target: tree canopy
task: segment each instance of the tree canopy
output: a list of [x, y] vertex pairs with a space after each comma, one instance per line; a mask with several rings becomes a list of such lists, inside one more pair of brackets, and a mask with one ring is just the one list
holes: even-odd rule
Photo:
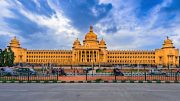
[[10, 47], [8, 48], [3, 49], [5, 50], [0, 49], [0, 67], [9, 66], [7, 67], [12, 67], [14, 63], [14, 53]]

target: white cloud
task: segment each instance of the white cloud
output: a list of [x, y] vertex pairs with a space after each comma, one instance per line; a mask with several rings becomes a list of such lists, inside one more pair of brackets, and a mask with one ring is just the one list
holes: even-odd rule
[[[173, 29], [179, 29], [180, 27], [177, 27], [177, 23], [175, 24], [176, 28], [162, 28], [164, 27], [153, 28], [156, 23], [160, 23], [158, 22], [161, 17], [162, 17], [159, 12], [162, 8], [167, 6], [173, 1], [171, 0], [166, 0], [162, 3], [157, 5], [153, 8], [145, 19], [141, 19], [137, 18], [136, 14], [137, 12], [136, 10], [139, 5], [135, 2], [130, 1], [124, 2], [124, 0], [100, 0], [100, 3], [104, 3], [106, 4], [110, 3], [113, 5], [113, 9], [111, 11], [108, 15], [108, 16], [103, 19], [102, 19], [95, 25], [99, 31], [98, 33], [100, 33], [101, 37], [104, 37], [107, 42], [108, 47], [111, 49], [139, 49], [143, 48], [143, 49], [147, 48], [147, 50], [149, 45], [150, 46], [154, 46], [154, 48], [160, 48], [166, 36], [171, 36], [173, 32], [179, 35], [179, 38], [172, 38], [174, 41], [176, 46], [180, 46], [176, 40], [180, 40], [180, 33], [178, 34], [179, 30], [178, 32]], [[106, 33], [108, 29], [114, 28], [112, 27], [116, 27], [117, 31], [114, 33], [115, 32]], [[149, 49], [153, 49], [151, 48], [153, 47], [149, 48]], [[162, 42], [162, 43], [158, 43], [161, 42]]]
[[[1, 7], [6, 7], [5, 9], [4, 16], [7, 15], [6, 17], [12, 17], [9, 15], [14, 13], [9, 10], [10, 7], [18, 9], [21, 14], [22, 14], [30, 20], [34, 22], [38, 25], [46, 28], [47, 32], [43, 33], [32, 33], [31, 38], [31, 39], [36, 38], [43, 39], [47, 39], [52, 41], [55, 43], [48, 42], [50, 43], [47, 43], [41, 44], [40, 48], [45, 48], [42, 46], [47, 45], [46, 47], [47, 49], [49, 45], [52, 49], [52, 46], [61, 48], [62, 45], [65, 48], [71, 48], [71, 46], [75, 38], [78, 36], [79, 32], [78, 30], [74, 28], [71, 24], [71, 21], [63, 15], [63, 12], [54, 4], [50, 1], [48, 1], [49, 6], [55, 11], [55, 15], [54, 13], [51, 17], [49, 17], [42, 15], [36, 14], [26, 9], [19, 1], [15, 1], [16, 5], [16, 7], [15, 7], [13, 2], [12, 4], [4, 1], [3, 4], [5, 6], [1, 6], [2, 4], [0, 6]], [[1, 33], [7, 33], [7, 30], [11, 30], [13, 34], [10, 35], [17, 35], [18, 37], [18, 31], [14, 29], [6, 27], [9, 26], [6, 24], [3, 26], [4, 30], [1, 30], [0, 34]], [[29, 39], [23, 39], [20, 36], [22, 44], [23, 43], [28, 43], [28, 41], [32, 41]], [[31, 44], [30, 43], [27, 47], [33, 48], [33, 44], [37, 44], [35, 43]], [[35, 3], [39, 5], [38, 1], [34, 0]], [[3, 21], [3, 19], [0, 20], [4, 23], [7, 23]], [[2, 16], [1, 18], [3, 18]], [[69, 45], [66, 45], [67, 44]]]
[[[155, 48], [160, 48], [161, 45], [165, 37], [168, 36], [172, 39], [176, 47], [180, 48], [180, 26], [178, 26], [176, 20], [171, 23], [174, 27], [165, 29], [164, 27], [153, 28], [154, 26], [162, 16], [159, 12], [162, 8], [169, 5], [173, 0], [164, 0], [164, 2], [158, 5], [153, 8], [145, 19], [141, 19], [137, 18], [136, 13], [136, 9], [138, 5], [135, 0], [129, 0], [125, 2], [124, 0], [99, 0], [99, 4], [106, 4], [111, 3], [113, 7], [109, 14], [98, 22], [96, 23], [94, 28], [97, 29], [97, 33], [99, 34], [99, 38], [103, 37], [106, 41], [107, 46], [108, 44], [108, 49], [139, 49], [143, 47], [150, 46], [155, 46]], [[8, 37], [12, 37], [15, 35], [20, 38], [21, 42], [26, 44], [25, 48], [26, 47], [33, 48], [34, 44], [29, 44], [30, 40], [34, 38], [44, 39], [50, 41], [47, 43], [42, 43], [38, 46], [41, 46], [40, 49], [44, 47], [49, 48], [57, 47], [58, 49], [62, 49], [62, 47], [69, 49], [71, 48], [73, 42], [76, 37], [82, 37], [80, 32], [76, 28], [72, 26], [71, 20], [66, 17], [61, 9], [59, 9], [59, 4], [52, 3], [52, 1], [48, 0], [48, 4], [56, 13], [49, 17], [42, 15], [36, 14], [28, 10], [17, 0], [15, 4], [7, 0], [1, 0], [0, 3], [1, 14], [0, 17], [0, 35], [7, 35]], [[19, 31], [8, 26], [8, 25], [3, 19], [4, 17], [13, 18], [17, 17], [13, 12], [8, 9], [11, 8], [15, 8], [19, 10], [22, 14], [32, 21], [36, 23], [40, 26], [46, 27], [47, 32], [43, 33], [32, 33], [29, 39], [25, 39], [19, 35]], [[99, 12], [95, 7], [91, 9], [94, 16], [98, 16]], [[115, 33], [113, 32], [106, 33], [108, 29], [113, 29], [117, 30]], [[39, 8], [40, 6], [38, 0], [33, 0]], [[170, 36], [175, 35], [177, 36]]]
[[8, 23], [4, 21], [4, 19], [5, 17], [10, 18], [16, 18], [16, 15], [8, 9], [12, 7], [12, 4], [10, 3], [6, 0], [0, 0], [0, 11], [1, 9], [0, 14], [0, 35], [1, 39], [0, 42], [0, 48], [6, 48], [6, 45], [9, 45], [8, 42], [5, 41], [9, 40], [9, 42], [11, 38], [15, 36], [17, 36], [17, 37], [22, 39], [23, 38], [16, 33], [19, 33], [19, 31], [15, 29], [12, 29], [9, 25], [8, 27]]

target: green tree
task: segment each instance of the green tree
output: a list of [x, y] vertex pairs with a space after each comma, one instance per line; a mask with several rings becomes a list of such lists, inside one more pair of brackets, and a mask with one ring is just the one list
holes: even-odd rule
[[4, 60], [3, 57], [3, 52], [1, 48], [0, 51], [0, 67], [2, 67], [4, 62], [2, 61]]
[[13, 66], [14, 62], [14, 53], [10, 47], [8, 49], [8, 66], [11, 67]]
[[4, 61], [3, 66], [8, 66], [8, 60], [9, 62], [8, 57], [9, 59], [8, 54], [8, 52], [6, 48], [3, 52], [3, 59], [4, 57], [3, 63]]
[[14, 62], [14, 53], [10, 47], [9, 48], [4, 50], [4, 52], [1, 48], [0, 51], [0, 67], [9, 66], [9, 67], [13, 66]]

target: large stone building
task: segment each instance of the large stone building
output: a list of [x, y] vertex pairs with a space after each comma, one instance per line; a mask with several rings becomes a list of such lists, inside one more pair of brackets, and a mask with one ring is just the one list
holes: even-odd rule
[[171, 66], [178, 66], [179, 64], [179, 50], [174, 47], [172, 42], [167, 36], [167, 38], [164, 42], [162, 48], [148, 51], [146, 50], [107, 50], [106, 44], [104, 40], [102, 38], [99, 42], [97, 35], [93, 32], [93, 28], [91, 25], [90, 30], [87, 34], [86, 34], [82, 44], [81, 43], [78, 39], [78, 38], [74, 41], [73, 45], [72, 50], [28, 50], [20, 47], [20, 44], [18, 40], [17, 40], [15, 36], [11, 41], [9, 46], [7, 47], [11, 47], [15, 54], [15, 63], [19, 63], [40, 64], [46, 64], [67, 65], [90, 65], [94, 64], [99, 65], [97, 64], [106, 65], [128, 65], [126, 64], [135, 65], [141, 64], [148, 65]]

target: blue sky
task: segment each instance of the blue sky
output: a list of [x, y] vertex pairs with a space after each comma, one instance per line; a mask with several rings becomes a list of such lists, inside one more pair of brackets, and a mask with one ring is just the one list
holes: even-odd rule
[[89, 26], [93, 24], [94, 31], [98, 36], [99, 39], [103, 38], [106, 42], [108, 49], [143, 49], [147, 50], [152, 49], [161, 48], [161, 47], [166, 36], [168, 36], [173, 40], [175, 47], [180, 48], [180, 0], [0, 0], [0, 48], [5, 48], [8, 44], [11, 39], [15, 36], [19, 39], [23, 48], [32, 49], [71, 49], [74, 40], [78, 38], [82, 41], [85, 35], [89, 30]]

